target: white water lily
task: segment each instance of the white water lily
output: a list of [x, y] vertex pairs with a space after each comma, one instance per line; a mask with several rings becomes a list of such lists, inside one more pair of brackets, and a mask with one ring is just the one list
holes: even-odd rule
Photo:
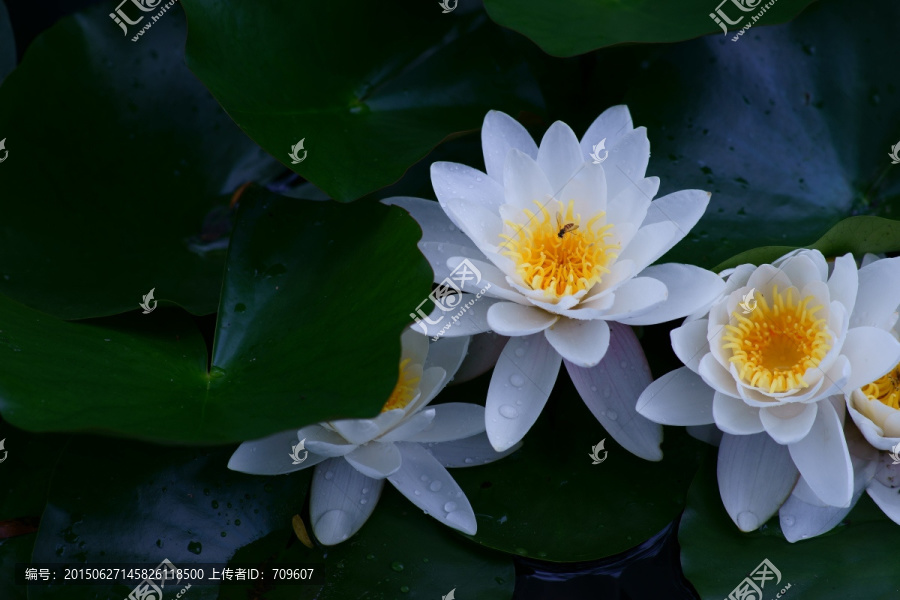
[[[454, 338], [430, 344], [424, 336], [408, 330], [402, 336], [402, 352], [398, 382], [379, 415], [371, 419], [345, 419], [313, 425], [242, 444], [228, 462], [229, 469], [254, 474], [280, 474], [315, 466], [311, 489], [310, 518], [315, 536], [325, 545], [337, 544], [357, 532], [373, 512], [386, 480], [417, 506], [442, 523], [468, 534], [476, 533], [476, 519], [468, 499], [445, 468], [482, 465], [505, 456], [491, 448], [484, 433], [484, 409], [476, 404], [454, 403], [427, 406], [455, 374], [466, 354], [469, 338]], [[291, 449], [304, 439], [308, 456], [298, 466], [291, 455]]]
[[776, 512], [794, 488], [799, 475], [820, 503], [837, 507], [849, 507], [853, 496], [853, 469], [842, 427], [845, 413], [843, 394], [884, 376], [900, 359], [900, 344], [881, 324], [889, 317], [879, 287], [879, 269], [869, 265], [859, 270], [850, 254], [836, 258], [831, 276], [821, 252], [804, 250], [790, 253], [769, 266], [742, 265], [729, 273], [725, 293], [703, 318], [690, 319], [671, 333], [673, 349], [686, 367], [673, 371], [653, 383], [640, 397], [637, 411], [658, 423], [693, 426], [714, 423], [724, 433], [719, 447], [718, 474], [720, 493], [730, 517], [743, 531], [755, 530]]
[[[590, 410], [618, 442], [640, 457], [659, 461], [662, 428], [637, 415], [633, 405], [649, 374], [642, 351], [628, 325], [654, 324], [684, 317], [712, 301], [725, 286], [719, 276], [694, 266], [678, 264], [651, 265], [685, 236], [705, 211], [710, 193], [698, 190], [683, 190], [652, 201], [659, 187], [659, 178], [645, 177], [650, 151], [645, 128], [634, 128], [627, 106], [615, 106], [596, 118], [580, 142], [568, 125], [558, 121], [549, 128], [538, 147], [522, 125], [503, 113], [488, 112], [481, 135], [487, 174], [461, 164], [439, 162], [432, 165], [432, 183], [440, 205], [416, 198], [395, 198], [385, 201], [406, 208], [424, 229], [420, 246], [435, 270], [435, 281], [441, 283], [466, 259], [482, 277], [464, 282], [462, 304], [468, 307], [476, 291], [484, 293], [443, 336], [466, 335], [491, 330], [509, 338], [495, 367], [486, 402], [486, 430], [494, 449], [503, 450], [518, 442], [535, 423], [554, 385], [562, 360]], [[608, 155], [601, 165], [591, 160], [592, 145], [605, 138]], [[428, 335], [438, 335], [444, 322], [426, 327]]]

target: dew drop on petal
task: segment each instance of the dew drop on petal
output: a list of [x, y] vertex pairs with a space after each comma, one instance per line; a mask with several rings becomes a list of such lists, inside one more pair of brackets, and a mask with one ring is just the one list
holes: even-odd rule
[[465, 458], [464, 461], [467, 464], [472, 464], [474, 463], [474, 459], [472, 458]]
[[333, 472], [329, 470], [328, 472], [327, 470], [324, 476], [326, 480], [332, 480], [334, 476], [334, 474]]
[[606, 416], [611, 420], [615, 421], [618, 417], [618, 414], [614, 411], [610, 410], [606, 412]]
[[524, 378], [518, 374], [514, 374], [510, 376], [510, 382], [513, 386], [517, 387], [521, 387], [525, 382]]
[[428, 482], [429, 481], [429, 477], [427, 475], [423, 474], [422, 476], [421, 474], [420, 480], [424, 482]]
[[515, 355], [518, 357], [524, 357], [525, 353], [525, 349], [521, 347], [520, 347], [515, 350]]
[[499, 411], [500, 415], [506, 418], [512, 419], [518, 417], [518, 410], [513, 406], [508, 404], [500, 406]]
[[442, 485], [443, 484], [439, 481], [434, 481], [429, 485], [429, 489], [433, 492], [437, 492], [441, 489]]
[[452, 512], [457, 509], [457, 504], [451, 501], [446, 503], [443, 507], [445, 511], [449, 513]]
[[623, 360], [623, 361], [620, 362], [620, 366], [622, 369], [626, 369], [628, 366], [628, 362]]
[[359, 501], [359, 502], [361, 505], [365, 505], [368, 501], [366, 498], [361, 498]]
[[795, 522], [795, 518], [792, 516], [788, 515], [783, 518], [783, 521], [785, 525], [785, 526], [789, 527], [793, 526]]
[[414, 494], [417, 496], [421, 495], [420, 494], [420, 491], [418, 490], [414, 490]]
[[597, 387], [595, 386], [591, 386], [591, 391], [595, 392], [597, 391]]
[[743, 531], [750, 531], [758, 529], [760, 524], [758, 516], [749, 511], [743, 511], [737, 515], [737, 523], [739, 528]]

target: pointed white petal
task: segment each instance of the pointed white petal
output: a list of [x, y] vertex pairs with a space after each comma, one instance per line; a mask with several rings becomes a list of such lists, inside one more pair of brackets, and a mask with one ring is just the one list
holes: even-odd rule
[[603, 320], [581, 321], [570, 319], [560, 319], [550, 327], [544, 330], [544, 335], [551, 344], [564, 359], [580, 367], [592, 367], [598, 364], [607, 352], [610, 342], [610, 326]]
[[557, 194], [557, 198], [565, 205], [572, 199], [574, 213], [581, 216], [586, 221], [607, 210], [607, 195], [605, 173], [601, 165], [590, 163], [584, 163]]
[[433, 424], [435, 417], [435, 408], [429, 408], [418, 412], [414, 413], [393, 429], [380, 436], [377, 441], [381, 443], [390, 443], [400, 441], [405, 441], [410, 439]]
[[[328, 458], [342, 456], [354, 450], [357, 445], [349, 442], [339, 434], [319, 425], [309, 425], [295, 433], [296, 440], [305, 440], [305, 447], [310, 453]], [[394, 410], [380, 415], [375, 425], [386, 424], [392, 424], [402, 419], [402, 411]], [[384, 428], [379, 428], [380, 432]]]
[[344, 457], [347, 462], [362, 474], [374, 479], [382, 479], [395, 472], [400, 468], [401, 458], [398, 450], [393, 443], [384, 443], [375, 441], [361, 446]]
[[541, 333], [530, 336], [511, 338], [503, 350], [492, 375], [486, 405], [486, 430], [493, 447], [499, 451], [506, 450], [521, 440], [537, 419], [544, 407], [557, 378], [562, 358]]
[[[463, 337], [443, 338], [430, 342], [427, 357], [422, 367], [426, 370], [435, 366], [443, 369], [446, 374], [445, 384], [453, 379], [464, 360], [470, 347], [471, 337]], [[440, 392], [439, 388], [434, 395]]]
[[595, 145], [599, 144], [602, 140], [606, 140], [605, 145], [607, 149], [614, 147], [622, 137], [633, 130], [632, 118], [626, 105], [618, 105], [609, 108], [596, 118], [586, 131], [581, 142], [582, 154], [585, 160], [589, 159]]
[[817, 407], [819, 403], [813, 402], [811, 403], [793, 403], [785, 405], [759, 409], [759, 417], [765, 429], [773, 438], [777, 442], [781, 444], [792, 444], [804, 438], [810, 431], [818, 411]]
[[317, 466], [312, 477], [310, 497], [310, 518], [314, 535], [324, 545], [334, 545], [346, 540], [360, 529], [372, 513], [381, 493], [384, 484], [383, 480], [374, 480], [362, 475], [341, 458], [333, 458]]
[[486, 115], [483, 125], [481, 137], [485, 164], [488, 174], [499, 183], [503, 183], [503, 171], [509, 149], [516, 149], [525, 153], [533, 159], [537, 158], [538, 148], [531, 136], [523, 126], [507, 114], [497, 111], [491, 111]]
[[765, 429], [760, 418], [760, 409], [747, 405], [743, 400], [716, 391], [713, 403], [713, 413], [716, 424], [723, 432], [734, 435], [747, 435], [760, 433]]
[[873, 327], [859, 327], [848, 330], [841, 351], [850, 361], [851, 369], [850, 377], [845, 390], [850, 391], [868, 384], [883, 376], [896, 366], [900, 359], [900, 342], [889, 332]]
[[493, 305], [487, 314], [487, 322], [491, 330], [506, 336], [527, 336], [543, 331], [559, 320], [559, 316], [535, 307], [524, 306], [508, 302], [500, 302]]
[[519, 209], [526, 209], [536, 212], [539, 206], [545, 206], [559, 190], [552, 188], [545, 174], [535, 160], [520, 151], [512, 150], [507, 158], [504, 173], [505, 203]]
[[566, 368], [581, 397], [592, 413], [616, 441], [632, 453], [647, 460], [656, 461], [661, 460], [662, 427], [637, 413], [635, 407], [640, 394], [652, 381], [652, 375], [640, 344], [631, 328], [617, 323], [610, 323], [611, 342], [605, 358], [594, 367], [584, 368], [566, 360]]
[[430, 173], [432, 185], [439, 202], [443, 204], [454, 198], [464, 198], [474, 201], [495, 212], [499, 210], [500, 205], [504, 203], [504, 192], [501, 184], [485, 174], [478, 170], [461, 164], [449, 162], [436, 162], [431, 165]]
[[799, 441], [788, 446], [792, 459], [810, 487], [823, 502], [836, 507], [844, 507], [849, 506], [853, 491], [853, 470], [840, 419], [832, 404], [826, 400], [818, 403], [818, 412], [809, 434]]
[[494, 367], [503, 349], [509, 338], [493, 332], [489, 332], [472, 336], [467, 354], [453, 379], [453, 383], [462, 383], [473, 379], [485, 373]]
[[327, 457], [311, 454], [300, 465], [294, 465], [291, 457], [292, 447], [298, 443], [297, 431], [292, 429], [261, 439], [242, 443], [229, 459], [228, 468], [235, 471], [258, 475], [276, 475], [292, 472], [312, 466], [324, 461]]
[[872, 326], [883, 329], [889, 329], [897, 319], [896, 315], [898, 303], [897, 299], [900, 295], [900, 257], [877, 260], [861, 268], [858, 273], [859, 282], [857, 302], [852, 313], [850, 323], [851, 327], [866, 326]]
[[626, 324], [639, 325], [657, 324], [685, 317], [711, 302], [723, 292], [725, 286], [724, 281], [716, 274], [696, 266], [671, 263], [648, 267], [639, 273], [639, 277], [649, 277], [661, 282], [666, 286], [668, 294], [666, 301], [638, 317], [620, 320]]
[[397, 472], [388, 477], [388, 481], [414, 504], [442, 523], [470, 535], [474, 535], [477, 528], [474, 512], [466, 496], [452, 477], [430, 452], [417, 443], [399, 443], [398, 447], [402, 455], [402, 466]]
[[827, 283], [830, 291], [830, 295], [831, 299], [841, 302], [851, 315], [856, 302], [858, 287], [858, 273], [856, 263], [851, 253], [848, 254], [835, 258], [834, 269]]
[[637, 231], [632, 239], [619, 256], [619, 260], [632, 260], [637, 271], [641, 271], [658, 259], [674, 245], [678, 230], [678, 226], [670, 222], [662, 222], [644, 226]]
[[888, 487], [874, 480], [869, 485], [867, 492], [870, 497], [892, 521], [900, 525], [900, 495], [897, 488]]
[[670, 334], [672, 347], [679, 360], [694, 372], [698, 372], [700, 360], [709, 352], [709, 344], [707, 339], [708, 319], [699, 319], [686, 322], [681, 326], [672, 330]]
[[637, 412], [655, 422], [667, 425], [704, 425], [714, 423], [712, 408], [714, 392], [699, 376], [685, 366], [666, 374], [652, 383], [641, 393], [636, 405]]
[[[614, 293], [614, 300], [612, 305], [604, 315], [604, 320], [629, 321], [638, 321], [640, 316], [646, 314], [664, 302], [668, 296], [668, 291], [664, 283], [649, 277], [636, 277], [622, 284]], [[582, 309], [586, 311], [591, 309]]]
[[451, 198], [440, 204], [447, 215], [486, 257], [496, 253], [497, 245], [502, 242], [500, 235], [503, 231], [503, 224], [498, 213], [472, 200], [464, 198]]
[[[381, 201], [388, 205], [396, 205], [408, 211], [422, 229], [423, 235], [420, 244], [428, 242], [435, 243], [443, 243], [468, 248], [470, 252], [474, 251], [476, 256], [480, 254], [475, 245], [459, 228], [455, 226], [438, 202], [412, 197], [392, 197]], [[465, 251], [459, 254], [470, 254]]]
[[609, 152], [608, 158], [602, 163], [607, 176], [608, 193], [610, 197], [616, 196], [628, 187], [637, 185], [645, 177], [650, 155], [650, 146], [645, 127], [638, 127], [622, 135], [612, 143], [607, 139], [606, 147]]
[[457, 468], [478, 466], [496, 461], [517, 451], [522, 446], [521, 442], [502, 452], [495, 451], [485, 433], [467, 438], [439, 443], [426, 443], [422, 445], [446, 468]]
[[413, 435], [407, 437], [405, 441], [439, 443], [466, 438], [485, 432], [484, 407], [475, 404], [461, 403], [445, 403], [431, 407], [435, 414], [434, 419], [429, 422], [428, 426]]
[[745, 532], [756, 530], [774, 515], [789, 495], [797, 479], [797, 472], [786, 447], [778, 444], [765, 432], [754, 435], [724, 435], [719, 446], [717, 472], [720, 494], [727, 512], [738, 528]]
[[339, 435], [352, 444], [364, 444], [372, 440], [378, 435], [382, 433], [383, 429], [372, 419], [346, 419], [329, 422]]
[[681, 190], [652, 201], [648, 211], [643, 226], [665, 222], [671, 222], [676, 225], [676, 232], [672, 246], [685, 237], [696, 224], [705, 212], [711, 196], [710, 192], [699, 190]]
[[570, 127], [561, 121], [557, 121], [552, 124], [543, 137], [538, 152], [537, 163], [546, 175], [554, 195], [558, 194], [575, 174], [585, 163], [577, 137]]

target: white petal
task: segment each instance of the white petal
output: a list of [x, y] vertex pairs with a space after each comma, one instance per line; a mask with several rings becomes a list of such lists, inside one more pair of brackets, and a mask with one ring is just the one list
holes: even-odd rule
[[585, 163], [577, 137], [570, 127], [561, 121], [557, 121], [552, 124], [543, 137], [538, 152], [537, 163], [546, 175], [554, 195], [558, 194], [575, 174]]
[[471, 437], [485, 431], [484, 407], [475, 404], [461, 403], [446, 403], [434, 406], [430, 410], [435, 411], [435, 417], [423, 430], [407, 438], [406, 441], [439, 443]]
[[502, 301], [501, 300], [484, 296], [475, 300], [475, 295], [465, 293], [460, 295], [451, 308], [448, 306], [449, 302], [445, 301], [441, 306], [437, 306], [430, 314], [420, 319], [423, 314], [419, 312], [409, 315], [417, 321], [410, 328], [429, 337], [451, 337], [468, 336], [485, 332], [490, 329], [487, 319], [487, 314], [491, 306]]
[[397, 426], [378, 438], [377, 442], [384, 443], [388, 443], [409, 440], [425, 429], [432, 425], [435, 418], [435, 408], [429, 408], [411, 415]]
[[773, 516], [789, 495], [797, 479], [797, 472], [786, 447], [778, 444], [766, 433], [752, 435], [723, 435], [718, 454], [717, 475], [720, 493], [726, 510], [734, 523], [743, 531], [752, 531], [757, 529]]
[[676, 225], [676, 233], [670, 247], [685, 237], [704, 214], [711, 196], [710, 192], [699, 190], [681, 190], [662, 197], [653, 201], [648, 209], [643, 226], [665, 222], [671, 222]]
[[834, 264], [834, 269], [828, 281], [828, 285], [831, 299], [836, 300], [842, 303], [848, 312], [852, 313], [856, 300], [858, 288], [858, 275], [856, 263], [851, 253], [845, 255], [836, 258]]
[[562, 357], [580, 367], [591, 367], [597, 365], [607, 352], [610, 341], [610, 327], [604, 320], [580, 321], [572, 319], [561, 319], [543, 332], [546, 338]]
[[817, 414], [809, 434], [799, 441], [788, 446], [792, 459], [810, 487], [820, 499], [831, 506], [844, 507], [849, 505], [853, 492], [853, 470], [840, 419], [832, 404], [826, 401], [819, 402]]
[[777, 442], [781, 444], [792, 444], [804, 438], [809, 432], [812, 427], [818, 410], [818, 402], [810, 403], [793, 403], [785, 405], [759, 409], [759, 417], [765, 429], [773, 438]]
[[743, 400], [716, 391], [713, 403], [713, 413], [716, 425], [724, 432], [733, 435], [748, 435], [760, 433], [764, 430], [759, 414], [761, 409], [749, 406]]
[[537, 158], [538, 148], [531, 136], [523, 126], [510, 116], [498, 111], [491, 111], [486, 115], [483, 125], [481, 137], [485, 163], [488, 174], [499, 183], [503, 183], [503, 171], [509, 149], [516, 149], [523, 152], [534, 159]]
[[891, 488], [873, 480], [869, 485], [867, 492], [870, 497], [889, 518], [896, 523], [900, 525], [900, 495], [897, 488]]
[[700, 360], [709, 352], [709, 344], [707, 339], [708, 319], [700, 319], [686, 322], [681, 326], [672, 330], [670, 334], [672, 347], [681, 362], [694, 372], [698, 372]]
[[696, 374], [687, 367], [683, 367], [666, 374], [652, 383], [641, 394], [636, 405], [637, 412], [655, 422], [667, 425], [706, 425], [714, 422], [712, 410], [714, 391]]
[[392, 197], [382, 200], [382, 203], [389, 205], [396, 205], [408, 211], [424, 232], [420, 243], [430, 242], [435, 243], [444, 243], [469, 248], [477, 254], [480, 254], [473, 242], [457, 227], [452, 222], [438, 202], [412, 197]]
[[[625, 320], [634, 321], [640, 316], [647, 313], [664, 302], [668, 296], [668, 291], [665, 284], [655, 279], [647, 277], [636, 277], [622, 284], [614, 293], [614, 301], [608, 312], [604, 313], [603, 319], [621, 321]], [[586, 311], [591, 309], [582, 309]]]
[[311, 485], [310, 502], [310, 518], [314, 535], [323, 545], [334, 545], [347, 539], [360, 529], [372, 513], [383, 489], [383, 480], [374, 480], [362, 475], [341, 458], [333, 458], [321, 464], [315, 469]]
[[[296, 440], [305, 440], [305, 449], [312, 454], [322, 456], [327, 458], [345, 455], [355, 449], [357, 444], [350, 443], [339, 434], [319, 425], [310, 425], [299, 430], [295, 435]], [[381, 414], [379, 423], [395, 423], [403, 417], [400, 409]], [[379, 427], [379, 431], [384, 430]]]
[[492, 297], [527, 305], [529, 301], [508, 284], [506, 273], [492, 263], [470, 259], [459, 256], [452, 256], [447, 259], [446, 267], [452, 272], [465, 268], [466, 272], [471, 274], [471, 278], [464, 281], [462, 276], [456, 275], [449, 280], [453, 283], [457, 284], [462, 291], [475, 295], [477, 300], [484, 296]]
[[[788, 278], [793, 286], [801, 290], [812, 283], [825, 283], [817, 266], [818, 261], [815, 255], [798, 253], [787, 258], [777, 264], [777, 265]], [[821, 299], [827, 303], [830, 299], [830, 291], [828, 296], [829, 300]]]
[[[629, 186], [613, 198], [609, 198], [607, 204], [607, 222], [614, 225], [612, 232], [621, 243], [623, 248], [626, 247], [640, 227], [645, 218], [652, 199], [658, 191], [660, 182], [658, 177], [648, 177], [638, 182], [633, 186]], [[630, 234], [626, 236], [621, 235], [627, 225], [631, 225]]]
[[708, 425], [703, 425], [687, 426], [685, 429], [690, 436], [698, 440], [717, 447], [720, 445], [724, 433], [713, 424]]
[[443, 204], [455, 198], [465, 198], [476, 202], [495, 212], [499, 210], [500, 205], [504, 203], [504, 190], [501, 184], [478, 170], [461, 164], [449, 162], [436, 162], [431, 165], [430, 173], [432, 185], [439, 202]]
[[520, 448], [522, 444], [517, 444], [502, 452], [496, 452], [485, 434], [479, 434], [468, 438], [440, 443], [430, 444], [423, 444], [444, 467], [451, 468], [457, 468], [477, 466], [493, 462], [511, 454]]
[[618, 105], [609, 108], [595, 119], [584, 134], [581, 143], [582, 154], [585, 160], [589, 158], [594, 146], [606, 139], [605, 145], [607, 149], [616, 146], [622, 137], [633, 130], [632, 119], [627, 105]]
[[530, 336], [511, 338], [505, 347], [494, 370], [490, 384], [486, 404], [486, 430], [493, 447], [499, 451], [506, 450], [521, 440], [538, 418], [555, 384], [562, 358], [541, 333]]
[[434, 273], [433, 281], [437, 283], [451, 276], [453, 269], [446, 264], [448, 260], [455, 257], [465, 257], [471, 262], [487, 260], [484, 255], [466, 235], [460, 234], [467, 239], [467, 245], [463, 245], [440, 242], [419, 242], [418, 247], [429, 263]]
[[315, 465], [328, 457], [310, 454], [305, 461], [298, 465], [294, 465], [291, 457], [292, 447], [298, 443], [297, 431], [293, 429], [256, 440], [242, 443], [229, 459], [228, 468], [235, 471], [257, 475], [275, 475], [289, 473]]
[[399, 443], [398, 447], [402, 455], [402, 467], [387, 480], [414, 504], [442, 523], [470, 535], [474, 535], [477, 528], [474, 512], [466, 496], [452, 477], [430, 452], [417, 443]]
[[399, 451], [393, 443], [371, 442], [360, 447], [343, 457], [347, 462], [362, 474], [374, 479], [381, 479], [395, 472], [400, 468], [401, 460]]
[[[442, 368], [447, 378], [443, 381], [444, 385], [454, 378], [469, 350], [472, 337], [462, 337], [442, 338], [429, 344], [427, 357], [423, 366], [424, 370], [434, 367]], [[439, 388], [433, 394], [439, 393]]]
[[[725, 369], [719, 362], [713, 353], [702, 356], [697, 372], [709, 386], [719, 392], [732, 396], [739, 396], [739, 390], [735, 380], [735, 374]], [[734, 369], [733, 365], [729, 366]]]
[[670, 263], [648, 267], [640, 273], [638, 277], [649, 277], [661, 282], [666, 286], [668, 294], [666, 301], [648, 312], [632, 319], [623, 319], [619, 322], [635, 325], [645, 325], [661, 323], [685, 317], [711, 302], [723, 292], [725, 285], [724, 281], [716, 274], [696, 266]]
[[675, 239], [678, 232], [678, 226], [670, 222], [661, 222], [641, 227], [620, 254], [618, 259], [634, 261], [636, 270], [641, 271], [659, 258], [675, 244]]
[[546, 175], [532, 158], [520, 151], [512, 150], [507, 158], [504, 173], [505, 204], [509, 204], [516, 208], [536, 211], [538, 206], [546, 205], [554, 196], [557, 191], [551, 187]]
[[888, 330], [896, 320], [896, 315], [900, 293], [900, 257], [877, 260], [861, 268], [858, 273], [859, 281], [859, 291], [856, 303], [850, 321], [851, 327], [866, 326], [872, 326]]
[[487, 322], [491, 330], [506, 336], [527, 336], [543, 331], [559, 320], [559, 316], [538, 308], [507, 302], [499, 302], [491, 307], [487, 314]]
[[579, 394], [592, 413], [615, 440], [632, 453], [647, 460], [657, 461], [662, 459], [661, 443], [663, 434], [661, 425], [651, 421], [636, 412], [635, 407], [641, 393], [652, 381], [652, 375], [639, 341], [630, 327], [611, 323], [611, 342], [606, 356], [596, 367], [584, 368], [566, 360], [566, 368]]
[[494, 367], [503, 349], [509, 338], [493, 332], [489, 332], [472, 336], [469, 344], [468, 353], [453, 378], [453, 383], [462, 383], [473, 379], [485, 373]]
[[339, 435], [352, 444], [366, 444], [384, 431], [373, 419], [342, 419], [344, 420], [331, 421], [330, 425], [336, 430]]
[[645, 127], [638, 127], [619, 137], [612, 144], [608, 138], [606, 145], [609, 152], [608, 158], [602, 164], [606, 172], [609, 196], [613, 198], [628, 187], [633, 186], [644, 179], [650, 156], [650, 146]]
[[850, 361], [851, 373], [846, 389], [850, 391], [868, 384], [878, 379], [890, 371], [900, 360], [900, 344], [895, 337], [888, 332], [874, 327], [858, 327], [849, 330], [843, 344], [841, 351]]
[[605, 173], [602, 165], [590, 163], [583, 163], [579, 169], [565, 184], [561, 191], [557, 192], [556, 197], [565, 205], [573, 199], [573, 209], [576, 214], [587, 220], [607, 210], [607, 195]]
[[[449, 378], [444, 370], [440, 367], [429, 367], [423, 371], [422, 377], [419, 383], [417, 396], [405, 407], [399, 410], [402, 412], [403, 418], [419, 410], [430, 402], [439, 392], [446, 385]], [[396, 424], [395, 421], [381, 426], [380, 431], [384, 432], [388, 430]], [[381, 413], [375, 420], [377, 421], [389, 413]]]
[[461, 198], [451, 198], [440, 204], [447, 215], [463, 232], [480, 251], [486, 256], [496, 253], [497, 246], [502, 240], [500, 236], [503, 231], [503, 224], [498, 213], [472, 200]]

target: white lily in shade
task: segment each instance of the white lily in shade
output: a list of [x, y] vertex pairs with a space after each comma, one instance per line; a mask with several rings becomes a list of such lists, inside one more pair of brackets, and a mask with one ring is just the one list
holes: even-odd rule
[[[681, 318], [710, 303], [725, 287], [719, 276], [695, 266], [676, 264], [651, 265], [685, 236], [704, 213], [711, 194], [698, 190], [682, 190], [652, 201], [659, 188], [658, 177], [644, 177], [651, 152], [645, 128], [634, 128], [627, 106], [612, 107], [597, 118], [580, 141], [567, 125], [558, 121], [548, 129], [538, 147], [525, 129], [505, 113], [489, 112], [481, 134], [487, 173], [460, 164], [439, 162], [432, 165], [432, 183], [440, 205], [417, 198], [393, 198], [385, 201], [406, 208], [424, 229], [420, 247], [434, 269], [438, 284], [467, 259], [481, 276], [463, 283], [463, 305], [482, 289], [484, 293], [444, 336], [457, 336], [492, 331], [509, 338], [495, 367], [486, 402], [486, 432], [494, 448], [502, 451], [517, 443], [534, 424], [546, 403], [563, 361], [590, 410], [621, 445], [645, 459], [660, 460], [662, 429], [635, 413], [639, 379], [622, 382], [646, 366], [637, 340], [626, 325], [654, 324]], [[592, 147], [605, 138], [608, 157], [599, 165], [590, 158]], [[427, 327], [429, 336], [439, 332], [443, 322]]]
[[[447, 403], [428, 407], [429, 402], [441, 391], [458, 369], [466, 353], [469, 338], [455, 338], [429, 343], [426, 337], [408, 330], [402, 336], [402, 354], [398, 382], [379, 415], [370, 419], [350, 419], [325, 422], [242, 444], [228, 462], [229, 469], [252, 474], [275, 475], [315, 466], [311, 487], [310, 518], [315, 535], [324, 545], [333, 545], [345, 540], [358, 531], [372, 513], [387, 480], [414, 504], [444, 524], [468, 534], [476, 533], [476, 520], [470, 502], [445, 468], [474, 466], [490, 462], [508, 454], [497, 453], [490, 446], [484, 433], [484, 408], [475, 404]], [[309, 456], [297, 466], [288, 453], [299, 441], [304, 440]]]
[[[745, 532], [756, 529], [775, 513], [795, 487], [798, 478], [824, 506], [849, 507], [854, 493], [852, 462], [842, 430], [845, 411], [843, 395], [885, 375], [900, 361], [900, 343], [882, 325], [888, 317], [879, 286], [885, 268], [869, 265], [859, 270], [850, 254], [836, 258], [829, 278], [829, 267], [820, 251], [793, 251], [772, 264], [740, 266], [729, 273], [725, 293], [702, 318], [690, 319], [671, 333], [673, 349], [685, 366], [658, 379], [641, 394], [636, 410], [646, 417], [662, 424], [695, 426], [713, 423], [724, 433], [718, 450], [719, 491], [731, 519]], [[746, 313], [747, 301], [748, 293], [756, 306]]]

